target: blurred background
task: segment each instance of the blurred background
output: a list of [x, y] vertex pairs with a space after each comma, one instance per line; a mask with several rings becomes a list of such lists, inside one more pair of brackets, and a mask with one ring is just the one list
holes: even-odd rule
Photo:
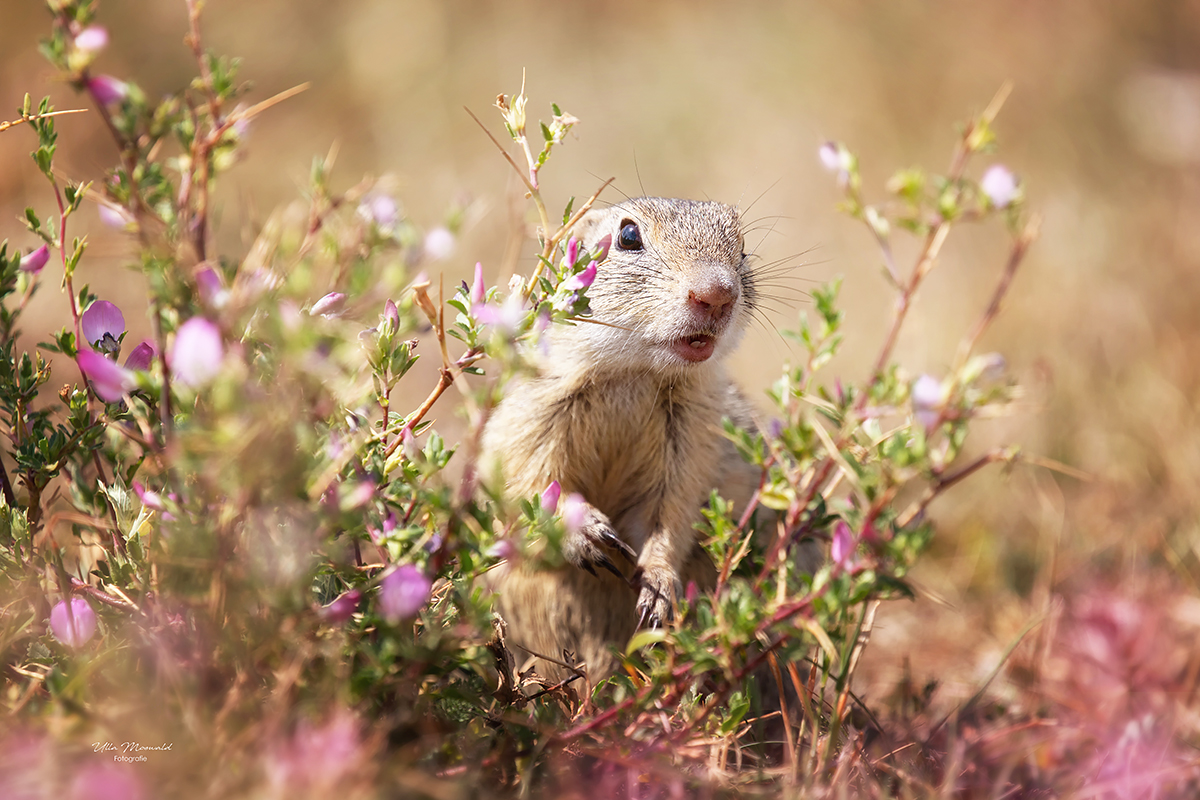
[[[238, 259], [272, 211], [300, 197], [313, 157], [339, 145], [334, 188], [348, 188], [366, 175], [387, 175], [406, 214], [421, 228], [439, 225], [453, 204], [472, 203], [471, 221], [439, 269], [456, 282], [481, 260], [489, 279], [499, 278], [514, 213], [523, 214], [509, 168], [463, 109], [466, 105], [501, 135], [492, 101], [527, 84], [530, 119], [549, 119], [551, 101], [582, 120], [541, 175], [552, 210], [616, 177], [606, 199], [641, 194], [709, 198], [739, 205], [760, 222], [751, 242], [761, 259], [792, 264], [769, 320], [778, 328], [792, 327], [812, 284], [843, 275], [847, 345], [826, 378], [863, 379], [888, 324], [892, 299], [868, 230], [834, 211], [839, 192], [816, 156], [822, 142], [838, 139], [861, 158], [867, 200], [884, 201], [883, 183], [899, 167], [946, 170], [959, 123], [985, 106], [1006, 79], [1015, 87], [997, 122], [1000, 151], [973, 164], [973, 175], [999, 160], [1023, 178], [1029, 209], [1043, 215], [1042, 231], [982, 349], [1001, 352], [1027, 391], [1012, 416], [979, 426], [980, 446], [1006, 441], [1089, 474], [1090, 481], [1030, 466], [984, 472], [936, 506], [939, 536], [915, 575], [919, 599], [883, 607], [856, 688], [871, 701], [886, 698], [906, 674], [918, 688], [936, 678], [935, 703], [949, 705], [973, 694], [1029, 622], [1040, 619], [991, 688], [1010, 703], [1035, 705], [1100, 690], [1076, 686], [1082, 663], [1126, 675], [1125, 686], [1141, 685], [1113, 715], [1195, 697], [1200, 622], [1200, 222], [1200, 2], [1017, 2], [988, 4], [723, 2], [587, 3], [372, 0], [208, 0], [203, 26], [207, 46], [240, 57], [251, 103], [306, 81], [313, 87], [253, 120], [247, 161], [224, 178], [217, 199], [219, 249]], [[961, 336], [980, 314], [1008, 254], [1002, 225], [956, 229], [911, 318], [897, 354], [912, 373], [944, 374]], [[195, 66], [182, 42], [186, 19], [183, 0], [127, 0], [100, 6], [112, 39], [95, 70], [138, 82], [151, 98], [186, 84]], [[35, 0], [8, 0], [0, 13], [0, 118], [12, 119], [26, 91], [64, 109], [82, 104], [69, 87], [54, 83], [35, 43], [49, 28], [49, 13]], [[148, 333], [140, 281], [125, 236], [102, 226], [88, 205], [71, 233], [87, 233], [91, 245], [78, 279], [124, 309], [133, 341]], [[35, 241], [18, 220], [27, 204], [46, 211], [54, 201], [29, 156], [34, 141], [27, 129], [0, 134], [0, 236], [25, 250]], [[74, 179], [98, 179], [117, 154], [95, 113], [61, 118], [58, 167]], [[736, 358], [739, 378], [757, 397], [795, 351], [770, 325], [753, 329]], [[30, 345], [67, 319], [66, 300], [48, 285], [26, 325]], [[441, 429], [454, 429], [453, 392], [435, 412]], [[432, 370], [406, 378], [414, 399], [427, 393]], [[527, 272], [534, 260], [527, 242], [517, 267]], [[899, 244], [900, 261], [910, 263], [916, 247]]]

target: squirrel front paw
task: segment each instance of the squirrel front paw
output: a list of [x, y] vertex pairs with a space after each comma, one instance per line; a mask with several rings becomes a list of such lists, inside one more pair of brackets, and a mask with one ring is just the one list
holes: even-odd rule
[[595, 575], [597, 566], [607, 570], [626, 581], [626, 576], [621, 572], [606, 552], [606, 547], [615, 550], [631, 564], [636, 563], [636, 555], [631, 547], [618, 537], [606, 515], [589, 505], [580, 524], [569, 529], [563, 541], [562, 554], [568, 562]]
[[682, 585], [678, 577], [671, 570], [663, 568], [656, 569], [641, 567], [635, 575], [634, 581], [640, 588], [639, 597], [636, 608], [639, 616], [638, 628], [659, 629], [673, 619], [674, 600], [681, 595]]

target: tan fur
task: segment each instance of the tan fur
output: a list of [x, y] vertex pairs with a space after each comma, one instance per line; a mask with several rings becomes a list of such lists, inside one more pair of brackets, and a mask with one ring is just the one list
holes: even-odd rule
[[[640, 622], [655, 626], [668, 620], [673, 601], [691, 580], [703, 589], [714, 584], [715, 569], [698, 543], [695, 525], [712, 488], [744, 507], [758, 478], [722, 434], [723, 416], [751, 426], [748, 404], [720, 366], [746, 326], [755, 299], [752, 274], [747, 266], [738, 211], [723, 204], [639, 197], [587, 215], [575, 231], [588, 249], [608, 234], [614, 241], [588, 292], [594, 319], [628, 330], [585, 323], [554, 327], [536, 376], [511, 387], [484, 430], [484, 464], [499, 468], [513, 497], [531, 497], [558, 479], [564, 495], [578, 491], [589, 504], [584, 529], [563, 543], [569, 564], [554, 571], [507, 563], [493, 572], [492, 587], [498, 593], [497, 610], [507, 622], [509, 645], [527, 653], [584, 664], [592, 680], [611, 674], [617, 663], [611, 649], [623, 647]], [[702, 333], [716, 339], [709, 359], [694, 364], [672, 352], [672, 342]], [[720, 319], [688, 295], [719, 287], [736, 298]], [[641, 251], [622, 250], [617, 243], [622, 225], [636, 223], [643, 239]], [[637, 554], [636, 570], [603, 540], [613, 532]], [[538, 673], [553, 680], [568, 673], [550, 662], [538, 662]], [[621, 569], [632, 585], [603, 568], [602, 561]]]

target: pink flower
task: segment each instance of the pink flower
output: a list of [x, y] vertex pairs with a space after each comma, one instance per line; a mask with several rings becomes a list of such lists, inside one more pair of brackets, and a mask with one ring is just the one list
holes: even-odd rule
[[561, 492], [561, 487], [558, 481], [554, 479], [542, 493], [540, 500], [541, 508], [548, 513], [553, 513], [557, 508]]
[[83, 335], [87, 343], [95, 350], [108, 354], [116, 354], [120, 348], [120, 338], [126, 329], [123, 315], [119, 308], [111, 302], [99, 300], [92, 303], [81, 317], [81, 326]]
[[36, 274], [40, 273], [48, 262], [49, 258], [49, 249], [47, 245], [43, 244], [42, 246], [32, 251], [21, 259], [19, 267], [21, 271]]
[[340, 315], [344, 309], [347, 297], [344, 293], [334, 291], [327, 294], [314, 303], [309, 313], [314, 316], [319, 315], [327, 319], [336, 317]]
[[992, 166], [985, 172], [980, 184], [980, 189], [987, 198], [991, 205], [998, 209], [1006, 208], [1019, 197], [1020, 191], [1017, 180], [1013, 173], [1004, 166], [998, 164]]
[[182, 324], [176, 334], [169, 361], [172, 370], [178, 378], [191, 387], [198, 388], [207, 384], [219, 374], [224, 354], [221, 333], [215, 324], [202, 317], [193, 317]]
[[578, 532], [586, 520], [588, 508], [585, 499], [579, 493], [570, 493], [564, 501], [562, 508], [562, 518], [565, 526], [570, 533]]
[[354, 589], [342, 594], [330, 603], [320, 609], [320, 617], [329, 623], [340, 623], [349, 620], [357, 609], [362, 597], [361, 591]]
[[69, 610], [66, 601], [61, 601], [52, 608], [50, 615], [50, 630], [56, 639], [71, 648], [78, 648], [92, 638], [96, 631], [97, 623], [95, 614], [89, 603], [81, 597], [72, 597]]
[[95, 53], [105, 48], [108, 42], [108, 35], [106, 29], [102, 26], [94, 25], [86, 28], [75, 37], [74, 44], [78, 50], [90, 53]]
[[106, 402], [112, 403], [120, 401], [124, 394], [135, 388], [136, 384], [133, 374], [99, 353], [88, 350], [80, 350], [77, 355], [77, 363], [81, 371], [90, 383], [96, 395]]
[[159, 511], [165, 511], [165, 505], [159, 492], [147, 489], [138, 481], [132, 482], [132, 488], [144, 506]]
[[380, 584], [380, 609], [383, 617], [391, 623], [396, 623], [414, 617], [430, 597], [432, 582], [419, 568], [411, 564], [406, 564], [396, 568], [384, 576]]
[[835, 527], [831, 541], [830, 557], [833, 562], [844, 569], [851, 567], [851, 558], [855, 546], [853, 534], [848, 524], [840, 520]]
[[594, 282], [597, 274], [597, 265], [594, 260], [580, 272], [570, 277], [564, 281], [563, 285], [565, 289], [575, 291], [587, 288]]
[[108, 75], [98, 75], [88, 80], [87, 87], [99, 104], [107, 106], [121, 102], [128, 94], [129, 88], [126, 83]]

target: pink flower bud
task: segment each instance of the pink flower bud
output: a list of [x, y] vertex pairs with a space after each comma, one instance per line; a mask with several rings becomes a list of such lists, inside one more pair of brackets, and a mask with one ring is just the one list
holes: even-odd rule
[[513, 560], [519, 555], [519, 551], [514, 542], [509, 538], [505, 538], [498, 541], [487, 550], [487, 555], [494, 558], [502, 560]]
[[548, 513], [554, 513], [557, 508], [561, 492], [561, 487], [558, 481], [554, 479], [542, 493], [540, 500], [541, 508]]
[[835, 565], [846, 568], [850, 565], [850, 559], [853, 553], [854, 547], [853, 533], [847, 523], [839, 520], [832, 536], [830, 556]]
[[49, 258], [49, 250], [48, 245], [43, 244], [42, 246], [32, 251], [21, 259], [19, 267], [21, 271], [36, 274], [40, 273], [48, 262]]
[[987, 198], [991, 205], [998, 209], [1006, 208], [1019, 197], [1020, 191], [1016, 177], [1006, 167], [997, 164], [992, 166], [985, 172], [980, 184], [981, 191]]
[[197, 270], [194, 277], [199, 295], [204, 304], [211, 308], [218, 309], [223, 307], [229, 299], [230, 291], [225, 287], [220, 274], [210, 266], [204, 266]]
[[393, 300], [388, 299], [385, 304], [383, 316], [384, 321], [389, 324], [393, 333], [399, 330], [400, 322], [398, 308]]
[[96, 631], [97, 623], [95, 614], [89, 603], [81, 597], [72, 597], [69, 610], [66, 601], [61, 601], [52, 608], [50, 616], [50, 630], [56, 639], [71, 648], [78, 648], [92, 638]]
[[321, 608], [319, 614], [326, 622], [339, 623], [349, 620], [358, 608], [362, 595], [361, 591], [355, 589], [344, 593], [327, 605]]
[[125, 393], [136, 387], [133, 374], [99, 353], [89, 350], [80, 350], [77, 355], [77, 362], [81, 371], [90, 383], [95, 394], [106, 402], [119, 402]]
[[98, 52], [106, 47], [108, 42], [108, 35], [106, 29], [102, 26], [94, 25], [86, 28], [75, 37], [74, 44], [78, 50], [90, 53]]
[[131, 351], [125, 362], [124, 366], [127, 370], [142, 371], [149, 371], [152, 365], [154, 357], [158, 354], [154, 344], [148, 340], [144, 340]]
[[430, 597], [432, 582], [419, 568], [411, 564], [406, 564], [396, 568], [383, 577], [379, 589], [379, 602], [381, 612], [385, 619], [393, 623], [414, 617]]
[[405, 426], [401, 433], [403, 451], [406, 458], [410, 461], [415, 460], [419, 452], [419, 449], [411, 429]]
[[470, 290], [470, 299], [472, 307], [484, 304], [486, 294], [486, 287], [483, 276], [483, 270], [481, 262], [477, 262], [475, 266], [474, 278]]
[[327, 318], [333, 318], [338, 316], [343, 312], [347, 297], [344, 293], [334, 291], [327, 294], [314, 303], [309, 313], [314, 316], [319, 315]]
[[106, 106], [121, 102], [128, 94], [129, 89], [126, 83], [108, 75], [98, 75], [88, 80], [87, 87], [97, 102]]
[[576, 237], [572, 236], [568, 241], [566, 252], [566, 265], [568, 269], [573, 268], [578, 258], [578, 254], [580, 243]]
[[180, 326], [176, 334], [174, 343], [168, 360], [175, 375], [186, 384], [194, 388], [199, 388], [210, 382], [220, 371], [224, 355], [221, 333], [215, 324], [202, 317], [193, 317]]
[[598, 263], [604, 261], [606, 258], [612, 243], [612, 237], [611, 234], [602, 238], [597, 244], [597, 250], [592, 263]]
[[99, 300], [92, 303], [82, 315], [81, 320], [82, 333], [86, 341], [92, 348], [101, 352], [114, 354], [120, 350], [119, 339], [126, 329], [123, 314], [117, 306], [107, 301]]

